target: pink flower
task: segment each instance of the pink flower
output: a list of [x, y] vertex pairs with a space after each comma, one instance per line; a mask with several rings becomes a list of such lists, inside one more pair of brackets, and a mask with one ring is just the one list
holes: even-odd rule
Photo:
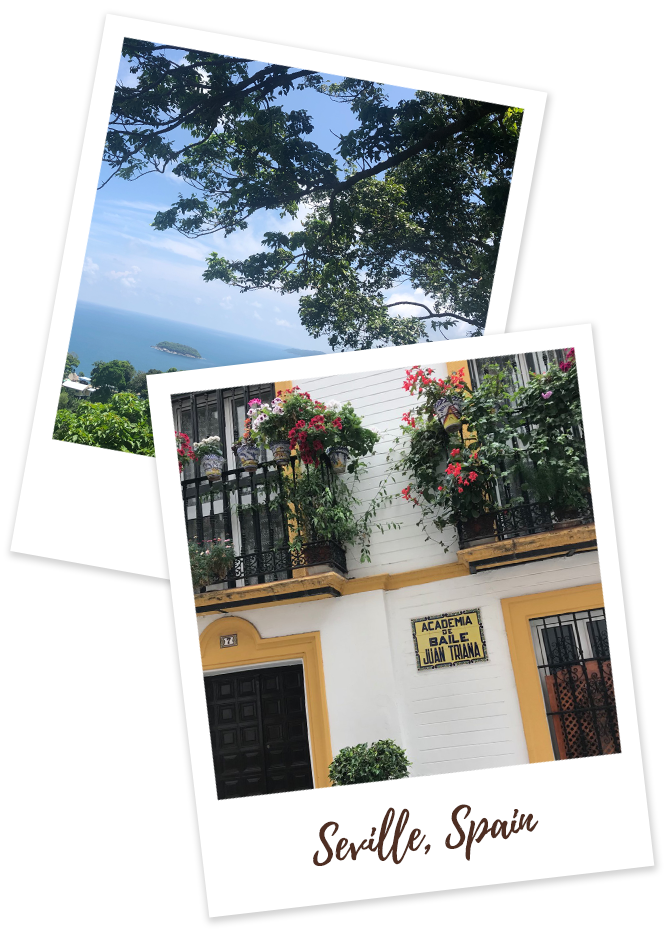
[[550, 398], [553, 394], [553, 391], [550, 390], [542, 394], [542, 398], [546, 400]]

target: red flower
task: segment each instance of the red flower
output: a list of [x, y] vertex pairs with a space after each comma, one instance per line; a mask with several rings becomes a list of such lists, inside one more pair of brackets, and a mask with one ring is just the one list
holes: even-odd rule
[[476, 480], [478, 475], [477, 474], [477, 473], [473, 471], [471, 472], [470, 472], [468, 476], [471, 481], [472, 481]]

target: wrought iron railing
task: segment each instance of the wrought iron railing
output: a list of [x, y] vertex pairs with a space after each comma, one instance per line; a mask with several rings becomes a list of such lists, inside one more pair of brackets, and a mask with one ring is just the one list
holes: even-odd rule
[[[261, 462], [252, 474], [238, 466], [223, 472], [220, 481], [210, 481], [205, 475], [182, 479], [182, 492], [188, 540], [206, 548], [212, 544], [226, 541], [232, 544], [236, 556], [224, 579], [208, 585], [216, 590], [289, 579], [297, 569], [321, 566], [346, 574], [347, 570], [345, 549], [336, 542], [311, 540], [308, 518], [295, 511], [296, 484], [300, 482], [301, 473], [319, 471], [321, 483], [335, 494], [336, 481], [329, 463], [308, 467], [298, 464], [298, 459], [293, 456], [289, 465], [279, 468], [274, 461]], [[299, 548], [290, 544], [297, 539], [302, 543]]]
[[[574, 525], [586, 524], [594, 520], [590, 494], [585, 486], [580, 492], [581, 505], [570, 510], [550, 497], [538, 495], [533, 489], [534, 466], [525, 451], [534, 428], [530, 421], [523, 418], [523, 411], [516, 410], [519, 421], [517, 430], [509, 445], [509, 453], [498, 462], [498, 478], [490, 485], [488, 495], [491, 509], [476, 521], [456, 523], [460, 547], [469, 547], [489, 540], [502, 541]], [[575, 439], [575, 443], [583, 448], [583, 433], [580, 425], [569, 425], [564, 432]], [[588, 471], [585, 452], [583, 456], [583, 467]], [[461, 442], [465, 442], [461, 433]]]

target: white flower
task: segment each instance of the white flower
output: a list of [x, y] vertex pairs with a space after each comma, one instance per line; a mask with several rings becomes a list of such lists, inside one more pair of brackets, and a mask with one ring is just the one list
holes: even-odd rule
[[336, 411], [340, 410], [343, 404], [336, 400], [331, 400], [326, 403], [327, 408], [332, 409]]

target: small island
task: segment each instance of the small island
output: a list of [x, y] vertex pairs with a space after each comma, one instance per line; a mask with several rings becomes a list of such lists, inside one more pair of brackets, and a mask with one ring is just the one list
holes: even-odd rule
[[173, 354], [198, 359], [202, 359], [201, 354], [195, 349], [187, 345], [166, 341], [162, 341], [155, 345], [151, 348]]

